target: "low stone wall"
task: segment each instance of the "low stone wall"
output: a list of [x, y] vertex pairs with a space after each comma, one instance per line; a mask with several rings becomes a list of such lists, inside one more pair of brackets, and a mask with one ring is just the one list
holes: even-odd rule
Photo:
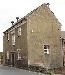
[[23, 69], [27, 69], [28, 67], [28, 66], [25, 60], [17, 60], [16, 63], [16, 67]]
[[65, 75], [65, 67], [56, 68], [52, 69], [48, 69], [47, 71], [47, 69], [40, 66], [36, 66], [32, 65], [34, 66], [30, 65], [28, 66], [28, 70], [29, 70], [42, 73], [44, 74], [53, 75]]
[[62, 69], [62, 67], [60, 68], [54, 68], [54, 73], [57, 74], [62, 74], [63, 67]]
[[65, 65], [64, 67], [56, 68], [54, 68], [54, 73], [56, 74], [60, 74], [65, 75]]

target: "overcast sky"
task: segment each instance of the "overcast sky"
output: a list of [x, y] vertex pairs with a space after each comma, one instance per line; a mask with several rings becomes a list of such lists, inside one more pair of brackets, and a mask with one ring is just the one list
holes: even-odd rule
[[3, 31], [4, 31], [11, 26], [11, 23], [10, 23], [13, 19], [16, 23], [16, 19], [14, 18], [19, 17], [21, 18], [34, 9], [44, 3], [50, 3], [50, 8], [54, 13], [60, 22], [61, 22], [62, 26], [62, 30], [65, 30], [65, 0], [0, 0], [0, 51], [3, 51]]

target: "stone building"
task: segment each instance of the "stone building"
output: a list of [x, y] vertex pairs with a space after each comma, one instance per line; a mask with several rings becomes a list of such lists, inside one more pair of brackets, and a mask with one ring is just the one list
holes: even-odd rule
[[38, 65], [48, 68], [62, 67], [63, 65], [63, 58], [61, 46], [61, 42], [60, 38], [61, 34], [61, 24], [55, 16], [53, 12], [51, 11], [49, 7], [49, 3], [45, 4], [45, 3], [43, 4], [36, 9], [35, 9], [22, 18], [20, 19], [17, 18], [17, 22], [13, 24], [13, 21], [12, 23], [13, 25], [8, 29], [4, 32], [3, 41], [3, 48], [4, 52], [3, 50], [5, 56], [4, 59], [4, 64], [7, 65], [11, 65], [19, 67], [25, 67], [29, 65]]

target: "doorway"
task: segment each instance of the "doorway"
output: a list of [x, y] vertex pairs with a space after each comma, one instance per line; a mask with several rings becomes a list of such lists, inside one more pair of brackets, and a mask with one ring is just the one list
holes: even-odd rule
[[13, 68], [15, 64], [15, 54], [13, 52], [11, 55], [11, 64]]

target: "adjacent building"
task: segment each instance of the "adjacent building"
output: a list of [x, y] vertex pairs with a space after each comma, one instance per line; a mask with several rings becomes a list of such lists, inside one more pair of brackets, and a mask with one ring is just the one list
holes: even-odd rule
[[0, 52], [0, 64], [3, 64], [3, 56], [4, 58], [3, 52]]
[[61, 46], [63, 53], [63, 66], [65, 66], [65, 31], [61, 31], [61, 42], [62, 42]]
[[46, 68], [53, 68], [62, 67], [63, 65], [63, 53], [61, 47], [61, 24], [58, 20], [54, 14], [50, 9], [49, 7], [49, 3], [45, 4], [45, 3], [43, 4], [29, 13], [27, 15], [20, 19], [19, 20], [17, 16], [17, 22], [13, 24], [13, 20], [12, 22], [12, 26], [4, 32], [3, 41], [4, 62], [5, 65], [10, 65], [18, 67], [27, 67], [29, 65], [38, 65], [42, 66]]

